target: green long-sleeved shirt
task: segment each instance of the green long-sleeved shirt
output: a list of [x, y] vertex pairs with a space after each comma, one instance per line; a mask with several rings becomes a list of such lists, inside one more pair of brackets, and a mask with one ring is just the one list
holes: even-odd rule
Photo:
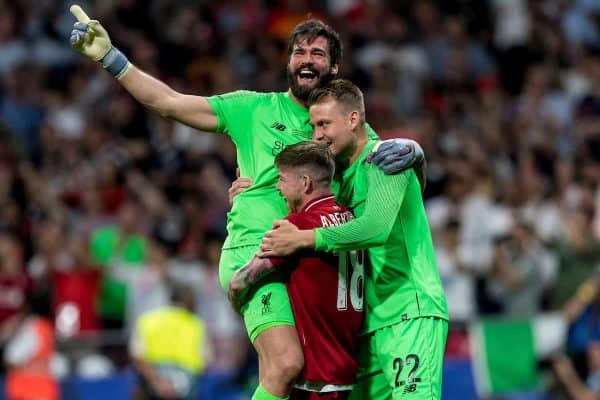
[[[296, 103], [287, 92], [273, 93], [261, 93], [249, 91], [237, 91], [209, 97], [208, 101], [217, 117], [218, 125], [217, 132], [227, 134], [236, 145], [237, 160], [241, 176], [253, 179], [252, 186], [237, 196], [227, 217], [227, 227], [228, 235], [223, 246], [226, 249], [259, 244], [265, 232], [271, 228], [273, 220], [283, 218], [287, 213], [285, 201], [276, 188], [278, 172], [273, 160], [286, 146], [311, 139], [313, 130], [309, 122], [309, 114], [308, 109]], [[370, 137], [377, 138], [375, 133], [367, 124], [367, 131]]]
[[422, 199], [420, 185], [413, 169], [408, 170], [396, 175], [386, 175], [378, 167], [366, 162], [366, 158], [377, 142], [371, 139], [356, 161], [343, 172], [342, 180], [337, 182], [338, 201], [353, 210], [357, 219], [337, 227], [316, 229], [316, 250], [336, 251], [341, 250], [368, 249], [368, 261], [365, 271], [365, 331], [370, 332], [406, 319], [427, 316], [431, 316], [448, 319], [447, 305], [436, 264], [431, 234]]

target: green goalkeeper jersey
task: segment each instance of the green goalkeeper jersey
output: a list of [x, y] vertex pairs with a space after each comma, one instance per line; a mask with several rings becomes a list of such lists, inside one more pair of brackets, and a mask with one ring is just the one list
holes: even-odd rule
[[365, 269], [365, 331], [369, 332], [408, 319], [426, 316], [448, 319], [447, 305], [436, 264], [431, 234], [422, 199], [420, 185], [413, 168], [396, 175], [386, 175], [376, 166], [365, 161], [375, 144], [376, 140], [370, 140], [357, 160], [346, 169], [336, 182], [338, 201], [353, 210], [357, 219], [337, 227], [316, 229], [316, 249], [330, 251], [368, 249], [368, 263]]
[[[284, 218], [288, 212], [284, 199], [276, 189], [278, 172], [274, 164], [274, 157], [288, 145], [312, 139], [312, 127], [309, 122], [309, 110], [293, 101], [287, 92], [263, 93], [248, 91], [237, 91], [230, 93], [208, 97], [208, 101], [217, 117], [218, 125], [217, 132], [228, 134], [236, 146], [237, 160], [241, 176], [251, 178], [253, 182], [252, 186], [237, 196], [228, 215], [227, 224], [228, 236], [224, 244], [224, 249], [260, 243], [265, 232], [271, 228], [274, 220]], [[372, 129], [368, 128], [370, 137], [377, 137]]]

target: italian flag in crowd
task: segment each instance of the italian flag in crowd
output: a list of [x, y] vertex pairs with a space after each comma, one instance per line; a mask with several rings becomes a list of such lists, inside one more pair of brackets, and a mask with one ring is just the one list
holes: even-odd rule
[[539, 388], [542, 383], [538, 369], [538, 361], [547, 358], [563, 346], [566, 336], [566, 325], [561, 314], [548, 313], [536, 316], [531, 319], [483, 319], [472, 324], [470, 328], [470, 342], [475, 383], [478, 393], [481, 397], [533, 390]]

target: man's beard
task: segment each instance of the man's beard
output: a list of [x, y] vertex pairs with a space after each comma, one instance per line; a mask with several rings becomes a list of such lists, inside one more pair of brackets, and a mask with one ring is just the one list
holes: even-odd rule
[[332, 81], [335, 77], [335, 75], [331, 73], [331, 69], [322, 75], [318, 76], [317, 81], [315, 86], [311, 87], [305, 86], [298, 84], [298, 75], [293, 73], [288, 66], [287, 71], [287, 77], [288, 83], [293, 95], [299, 100], [304, 103], [306, 103], [313, 89], [325, 86], [328, 83]]

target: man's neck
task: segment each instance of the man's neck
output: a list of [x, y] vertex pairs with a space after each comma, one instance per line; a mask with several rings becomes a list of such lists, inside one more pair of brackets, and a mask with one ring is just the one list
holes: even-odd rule
[[301, 106], [306, 108], [306, 104], [295, 96], [293, 93], [291, 88], [289, 88], [287, 94], [288, 92], [289, 97], [295, 102]]
[[330, 195], [332, 194], [332, 192], [330, 188], [326, 188], [328, 189], [322, 189], [313, 191], [311, 194], [306, 195], [302, 204], [298, 211], [299, 211], [305, 208], [307, 204], [308, 204], [318, 198]]
[[351, 154], [345, 157], [336, 160], [336, 171], [343, 171], [355, 162], [358, 158], [364, 149], [368, 141], [368, 136], [366, 132], [362, 132], [357, 139], [355, 147]]
[[349, 162], [350, 160], [350, 165], [354, 163], [358, 158], [364, 149], [366, 145], [368, 142], [368, 136], [365, 132], [361, 132], [361, 133], [357, 140], [357, 144], [354, 152], [351, 156]]

